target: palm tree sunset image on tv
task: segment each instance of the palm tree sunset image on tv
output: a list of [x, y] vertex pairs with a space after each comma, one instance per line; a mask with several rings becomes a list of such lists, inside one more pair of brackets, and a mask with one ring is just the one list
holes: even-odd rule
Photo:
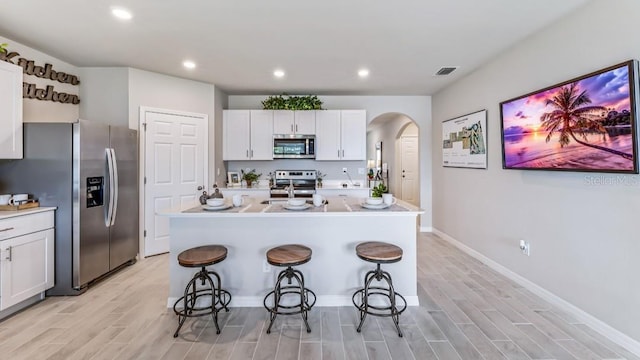
[[637, 160], [635, 98], [635, 62], [631, 61], [551, 87], [501, 103], [503, 155], [503, 167], [509, 169], [526, 169], [638, 173]]

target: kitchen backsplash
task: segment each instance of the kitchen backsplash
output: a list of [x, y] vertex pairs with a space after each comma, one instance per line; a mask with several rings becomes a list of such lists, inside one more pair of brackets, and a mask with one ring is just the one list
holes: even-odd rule
[[[261, 179], [267, 179], [268, 173], [277, 170], [317, 170], [325, 174], [324, 180], [343, 180], [347, 182], [348, 178], [341, 169], [346, 168], [353, 181], [358, 181], [364, 183], [367, 177], [366, 172], [366, 161], [320, 161], [300, 159], [279, 159], [281, 160], [263, 161], [227, 161], [227, 171], [231, 171], [240, 172], [241, 169], [256, 169], [256, 173], [262, 173]], [[364, 174], [359, 174], [359, 169], [364, 169]], [[221, 169], [221, 176], [224, 169]]]

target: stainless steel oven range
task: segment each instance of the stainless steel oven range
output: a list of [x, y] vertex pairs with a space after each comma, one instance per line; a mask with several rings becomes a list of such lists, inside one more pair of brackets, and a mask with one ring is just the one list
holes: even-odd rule
[[316, 186], [317, 170], [276, 170], [274, 184], [271, 189], [271, 197], [289, 197], [293, 196], [298, 197], [311, 197], [315, 194]]

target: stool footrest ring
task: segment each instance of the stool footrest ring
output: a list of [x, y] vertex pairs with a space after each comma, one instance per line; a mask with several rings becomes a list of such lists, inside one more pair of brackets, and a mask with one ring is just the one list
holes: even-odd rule
[[[216, 333], [220, 334], [220, 329], [218, 323], [218, 312], [222, 310], [229, 311], [228, 306], [231, 300], [231, 294], [226, 290], [220, 288], [220, 277], [216, 272], [208, 271], [203, 267], [201, 271], [197, 272], [189, 282], [185, 289], [184, 295], [177, 300], [173, 306], [174, 313], [178, 316], [178, 327], [174, 334], [174, 338], [178, 336], [181, 328], [187, 318], [197, 317], [211, 315], [216, 328]], [[215, 276], [217, 283], [217, 287], [213, 280], [210, 275]], [[198, 290], [197, 285], [200, 281], [203, 287]], [[198, 299], [201, 299], [202, 303], [198, 304]]]

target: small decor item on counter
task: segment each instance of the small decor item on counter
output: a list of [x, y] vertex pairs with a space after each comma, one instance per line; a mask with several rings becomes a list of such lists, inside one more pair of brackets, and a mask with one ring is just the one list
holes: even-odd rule
[[322, 188], [322, 185], [323, 179], [326, 175], [319, 171], [317, 171], [316, 178], [316, 187], [318, 188]]
[[275, 172], [269, 172], [268, 175], [269, 184], [269, 188], [270, 188], [274, 187], [275, 183]]
[[246, 169], [246, 172], [245, 170], [241, 170], [242, 176], [242, 180], [246, 181], [247, 185], [247, 187], [251, 187], [253, 183], [254, 182], [259, 179], [262, 174], [257, 174], [255, 170], [256, 169]]
[[199, 197], [199, 201], [201, 205], [205, 205], [206, 204], [209, 197], [207, 191], [203, 191], [202, 195]]
[[227, 187], [236, 187], [240, 186], [241, 182], [241, 178], [239, 173], [237, 172], [228, 172], [227, 175], [228, 179], [228, 183]]
[[10, 200], [12, 197], [12, 195], [10, 194], [4, 194], [0, 195], [0, 205], [8, 205]]
[[223, 195], [220, 191], [216, 182], [216, 184], [213, 185], [214, 191], [214, 193], [208, 198], [217, 198], [221, 199], [225, 197]]
[[[214, 191], [215, 192], [210, 195], [206, 192], [208, 191], [203, 191], [203, 194], [199, 197], [199, 201], [201, 205], [206, 205], [204, 204], [212, 205], [208, 203], [210, 199], [223, 199], [223, 196], [218, 187], [217, 183], [213, 185]], [[223, 200], [218, 204], [218, 205], [222, 204]]]
[[262, 101], [263, 109], [266, 110], [322, 110], [322, 102], [316, 95], [298, 96], [290, 96], [285, 93], [280, 95], [269, 96], [266, 100]]
[[383, 194], [387, 192], [388, 191], [387, 188], [384, 183], [380, 182], [378, 185], [372, 188], [372, 197], [376, 197], [381, 198]]
[[375, 175], [373, 170], [374, 169], [370, 168], [368, 174], [368, 178], [369, 180], [373, 180]]

